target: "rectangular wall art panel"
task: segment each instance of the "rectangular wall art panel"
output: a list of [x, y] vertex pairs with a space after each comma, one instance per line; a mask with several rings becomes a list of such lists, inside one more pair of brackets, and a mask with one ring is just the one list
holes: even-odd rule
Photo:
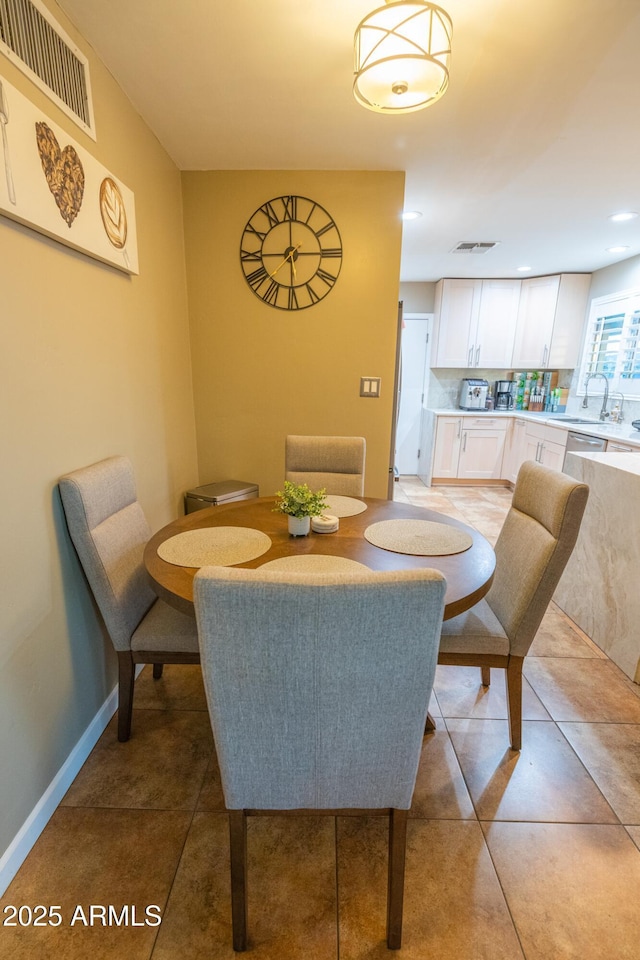
[[56, 240], [131, 274], [138, 274], [138, 262], [134, 194], [15, 88], [0, 76], [0, 213]]

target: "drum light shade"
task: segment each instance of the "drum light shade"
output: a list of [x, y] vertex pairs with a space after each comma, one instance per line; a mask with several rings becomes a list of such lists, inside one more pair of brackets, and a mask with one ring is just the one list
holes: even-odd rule
[[382, 113], [406, 113], [422, 109], [432, 104], [444, 94], [448, 86], [451, 49], [452, 23], [447, 13], [439, 7], [422, 0], [386, 0], [386, 6], [378, 8], [361, 21], [356, 31], [354, 41], [355, 66], [354, 97], [365, 108]]

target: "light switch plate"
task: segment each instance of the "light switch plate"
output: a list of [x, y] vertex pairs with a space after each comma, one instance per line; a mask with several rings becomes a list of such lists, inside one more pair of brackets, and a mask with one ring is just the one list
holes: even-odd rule
[[360, 377], [360, 397], [371, 398], [380, 398], [381, 379], [380, 377]]

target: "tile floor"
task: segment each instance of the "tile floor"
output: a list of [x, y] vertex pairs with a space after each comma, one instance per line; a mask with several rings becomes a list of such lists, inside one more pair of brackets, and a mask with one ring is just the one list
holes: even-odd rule
[[[526, 661], [522, 753], [509, 751], [502, 677], [498, 671], [488, 692], [480, 686], [478, 670], [439, 667], [432, 706], [438, 729], [426, 737], [409, 828], [402, 957], [411, 960], [634, 960], [640, 955], [640, 691], [553, 605]], [[7, 905], [59, 905], [63, 920], [61, 926], [0, 927], [0, 959], [28, 960], [62, 957], [66, 960], [189, 960], [231, 958], [226, 818], [198, 667], [168, 667], [161, 681], [154, 682], [147, 667], [137, 682], [132, 740], [119, 745], [112, 720], [0, 904], [0, 916]], [[249, 820], [250, 948], [255, 960], [375, 960], [389, 956], [384, 943], [386, 883], [386, 822], [373, 818], [264, 818]], [[400, 478], [395, 498], [429, 506], [471, 522], [493, 541], [509, 504], [509, 491], [497, 488], [424, 487], [416, 478]], [[129, 923], [103, 925], [101, 908], [111, 905], [120, 920], [126, 906]], [[156, 904], [163, 917], [160, 925], [145, 924], [145, 908]]]

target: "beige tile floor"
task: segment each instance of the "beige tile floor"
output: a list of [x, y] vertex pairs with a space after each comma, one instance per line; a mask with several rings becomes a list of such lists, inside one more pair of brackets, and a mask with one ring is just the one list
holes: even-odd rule
[[[508, 749], [505, 697], [499, 671], [487, 692], [480, 686], [478, 670], [439, 667], [431, 709], [438, 727], [425, 740], [409, 827], [402, 958], [413, 960], [636, 960], [640, 954], [640, 691], [553, 605], [526, 661], [522, 753]], [[191, 960], [231, 957], [227, 834], [220, 783], [198, 667], [173, 667], [156, 683], [146, 668], [137, 681], [132, 739], [119, 745], [112, 721], [2, 900], [0, 914], [6, 905], [59, 905], [64, 922], [58, 927], [0, 928], [0, 959]], [[258, 960], [376, 960], [390, 955], [385, 946], [386, 823], [376, 818], [262, 818], [249, 820], [250, 950]], [[424, 487], [416, 478], [400, 478], [395, 497], [456, 515], [495, 540], [511, 498], [500, 488]], [[69, 922], [79, 905], [88, 919], [90, 905], [127, 909], [138, 925], [103, 926], [99, 909], [93, 926]], [[145, 907], [154, 904], [163, 914], [160, 926], [145, 925]]]

